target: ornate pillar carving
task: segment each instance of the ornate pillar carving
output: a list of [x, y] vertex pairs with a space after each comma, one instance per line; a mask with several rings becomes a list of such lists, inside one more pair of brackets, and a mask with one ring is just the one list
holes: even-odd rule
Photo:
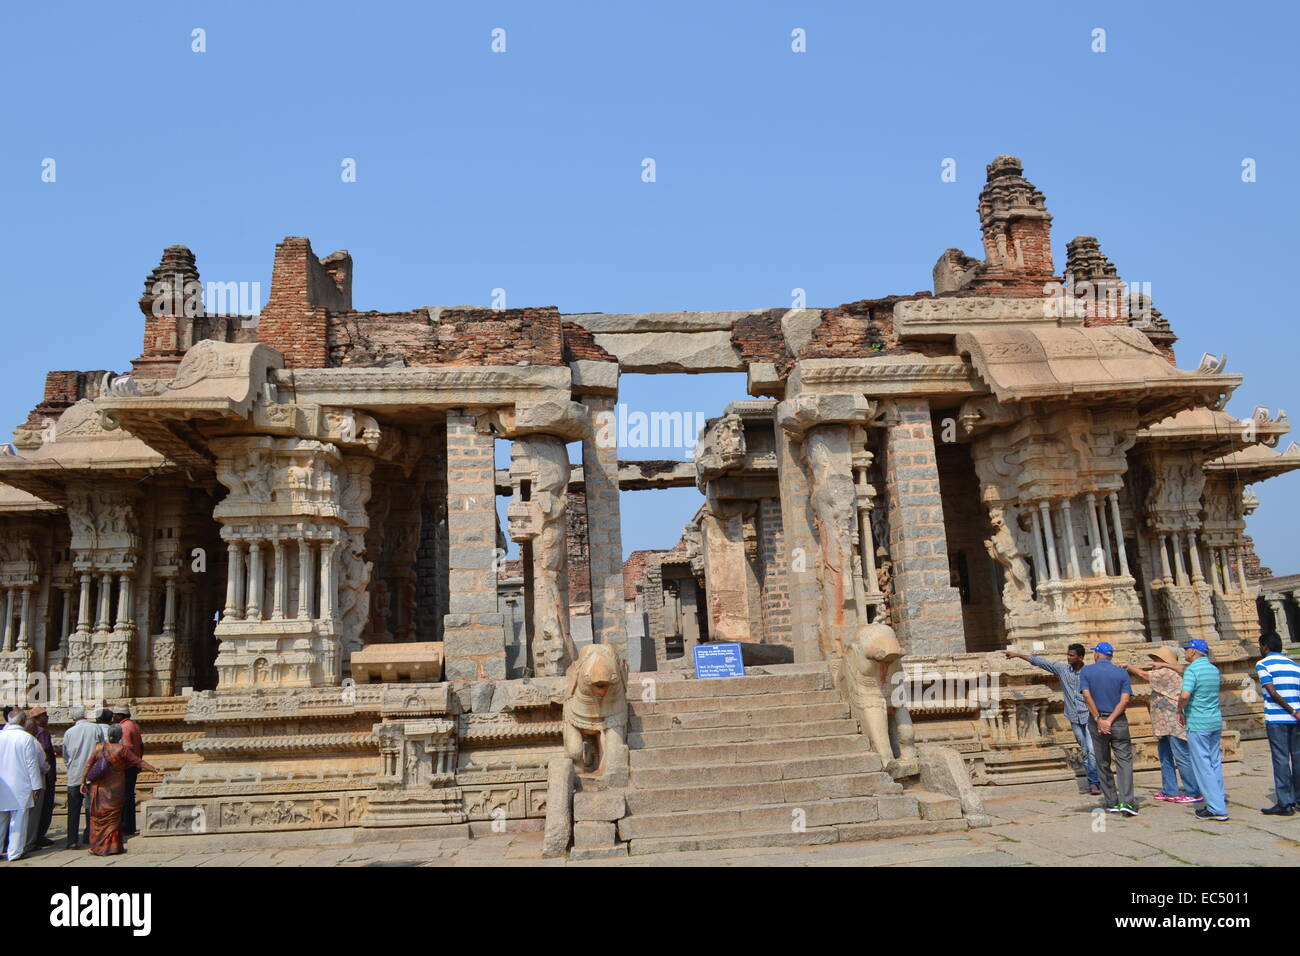
[[99, 615], [95, 629], [97, 633], [109, 633], [111, 626], [111, 605], [112, 575], [108, 572], [101, 572], [99, 582]]
[[243, 573], [242, 569], [241, 548], [238, 542], [232, 540], [227, 543], [227, 583], [225, 607], [223, 611], [223, 618], [227, 620], [242, 619], [243, 611], [239, 596], [239, 585]]
[[1038, 506], [1043, 526], [1048, 563], [1050, 580], [1054, 582], [1060, 580], [1060, 571], [1058, 563], [1057, 551], [1050, 506], [1047, 501], [1039, 501]]
[[79, 575], [80, 589], [79, 593], [78, 614], [76, 629], [77, 633], [85, 637], [89, 636], [92, 630], [91, 615], [92, 577], [90, 573], [84, 572]]
[[515, 440], [512, 450], [511, 478], [517, 492], [508, 510], [511, 536], [523, 546], [525, 560], [530, 562], [532, 570], [532, 617], [530, 631], [530, 656], [534, 676], [561, 676], [576, 659], [577, 653], [569, 632], [566, 521], [567, 488], [570, 468], [563, 439], [548, 435], [528, 435]]
[[1112, 518], [1120, 575], [1126, 577], [1130, 576], [1125, 546], [1117, 492], [1111, 492], [1108, 496], [1111, 506]]
[[298, 541], [298, 568], [299, 574], [298, 583], [299, 587], [297, 616], [299, 620], [309, 620], [312, 616], [312, 582], [314, 559], [312, 543], [300, 534]]
[[1064, 527], [1064, 538], [1067, 551], [1067, 558], [1069, 571], [1071, 579], [1077, 579], [1081, 577], [1078, 561], [1078, 553], [1074, 531], [1071, 501], [1067, 498], [1061, 502], [1062, 520]]
[[17, 639], [17, 649], [26, 649], [30, 646], [29, 642], [30, 638], [31, 602], [31, 590], [28, 586], [21, 589], [21, 601], [19, 625]]
[[245, 619], [253, 621], [262, 620], [263, 574], [261, 551], [261, 541], [255, 538], [249, 542], [248, 572], [247, 583], [247, 602], [245, 608]]
[[284, 541], [277, 535], [271, 542], [274, 550], [273, 593], [271, 619], [276, 621], [283, 620], [286, 598], [286, 571], [285, 564]]
[[3, 639], [3, 650], [7, 652], [14, 649], [14, 588], [8, 586], [5, 590], [5, 621]]

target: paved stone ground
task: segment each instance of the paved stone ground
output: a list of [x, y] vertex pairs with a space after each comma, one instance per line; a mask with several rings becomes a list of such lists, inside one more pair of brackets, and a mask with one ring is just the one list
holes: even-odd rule
[[647, 866], [1032, 866], [1294, 866], [1300, 863], [1300, 816], [1277, 818], [1260, 815], [1259, 808], [1270, 804], [1271, 776], [1266, 742], [1253, 741], [1243, 744], [1243, 760], [1228, 767], [1229, 823], [1196, 821], [1187, 807], [1150, 801], [1150, 795], [1159, 785], [1159, 773], [1146, 772], [1136, 775], [1141, 816], [1131, 819], [1093, 812], [1097, 799], [1078, 795], [1071, 783], [981, 789], [994, 826], [955, 834], [811, 847], [706, 851], [630, 857], [622, 860], [581, 863], [541, 859], [541, 832], [494, 835], [475, 838], [270, 847], [241, 846], [239, 834], [213, 839], [199, 850], [167, 840], [131, 840], [127, 854], [104, 858], [58, 849], [43, 850], [14, 865], [50, 867], [77, 866]]

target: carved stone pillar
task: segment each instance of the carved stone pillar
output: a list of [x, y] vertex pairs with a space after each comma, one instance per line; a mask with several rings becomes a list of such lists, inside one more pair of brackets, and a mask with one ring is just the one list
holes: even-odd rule
[[117, 618], [113, 629], [121, 634], [130, 630], [132, 620], [132, 577], [126, 573], [119, 573], [118, 578], [118, 597]]
[[253, 621], [262, 620], [263, 573], [261, 551], [261, 542], [257, 539], [249, 541], [248, 575], [247, 580], [247, 601], [245, 609], [245, 619]]
[[311, 542], [304, 537], [298, 537], [298, 568], [299, 574], [298, 583], [299, 587], [297, 616], [299, 620], [307, 620], [311, 619], [312, 592], [311, 588], [314, 559]]
[[319, 618], [324, 621], [332, 621], [335, 614], [337, 595], [337, 590], [335, 574], [335, 553], [337, 545], [334, 541], [322, 542], [320, 549], [320, 607]]
[[1225, 591], [1218, 554], [1218, 549], [1211, 546], [1208, 550], [1208, 562], [1210, 566], [1212, 585], [1216, 594], [1225, 595]]
[[854, 480], [858, 512], [859, 551], [867, 603], [880, 608], [884, 600], [880, 591], [875, 554], [875, 545], [871, 516], [875, 506], [875, 488], [869, 481], [869, 469], [874, 457], [869, 450], [854, 458]]
[[91, 632], [91, 604], [92, 578], [91, 574], [83, 572], [79, 578], [80, 586], [77, 623], [76, 630], [79, 635], [88, 636]]
[[66, 641], [71, 633], [72, 588], [65, 588], [60, 590], [62, 595], [61, 612], [61, 628], [59, 634], [61, 644]]
[[1039, 588], [1048, 578], [1048, 571], [1043, 544], [1043, 530], [1038, 510], [1031, 508], [1029, 510], [1032, 526], [1033, 552], [1035, 571]]
[[534, 676], [556, 676], [564, 674], [577, 655], [569, 633], [566, 493], [570, 468], [563, 439], [548, 435], [530, 435], [516, 439], [512, 451], [511, 482], [518, 482], [519, 492], [509, 510], [511, 535], [523, 545], [525, 559], [531, 564], [532, 610], [530, 654]]
[[7, 652], [14, 649], [14, 588], [5, 588], [5, 620], [3, 640], [3, 650]]
[[99, 614], [95, 629], [99, 633], [109, 633], [112, 623], [110, 619], [111, 609], [112, 575], [107, 572], [102, 572], [99, 581]]
[[1173, 576], [1170, 568], [1169, 557], [1169, 543], [1167, 534], [1162, 533], [1157, 536], [1159, 551], [1161, 580], [1169, 584], [1173, 584]]
[[1177, 586], [1184, 587], [1189, 584], [1183, 554], [1183, 536], [1181, 532], [1173, 532], [1172, 539], [1174, 550], [1174, 560], [1176, 579]]
[[[582, 455], [588, 526], [588, 561], [590, 569], [592, 630], [594, 642], [617, 644], [620, 656], [625, 656], [627, 639], [624, 614], [623, 567], [618, 461], [617, 428], [596, 429], [583, 440]], [[593, 419], [601, 415], [612, 416], [616, 399], [614, 395], [582, 395], [581, 401], [592, 413]]]
[[162, 634], [173, 639], [176, 634], [176, 626], [175, 622], [176, 612], [176, 581], [174, 576], [168, 576], [164, 581], [165, 592]]
[[1089, 575], [1094, 577], [1109, 573], [1109, 556], [1105, 553], [1108, 549], [1101, 544], [1102, 540], [1094, 493], [1086, 493], [1085, 498], [1086, 514], [1089, 525], [1090, 538], [1092, 545], [1092, 550], [1089, 556]]
[[21, 598], [20, 615], [17, 642], [18, 649], [25, 649], [29, 648], [31, 609], [31, 590], [28, 586], [21, 589]]
[[278, 536], [272, 541], [274, 552], [274, 570], [271, 620], [278, 621], [283, 619], [286, 599], [286, 576], [284, 546], [283, 540]]
[[238, 592], [240, 579], [242, 574], [241, 561], [241, 550], [238, 542], [230, 541], [227, 545], [227, 581], [225, 606], [223, 610], [223, 620], [236, 620], [242, 618], [242, 607], [239, 602]]
[[[1100, 501], [1095, 503], [1095, 519], [1100, 532], [1100, 541], [1104, 558], [1104, 572], [1107, 576], [1116, 574], [1116, 563], [1111, 550], [1111, 539], [1105, 497]], [[1093, 495], [1088, 495], [1091, 500]]]
[[1060, 571], [1058, 563], [1056, 546], [1050, 507], [1048, 501], [1040, 501], [1038, 507], [1043, 526], [1050, 581], [1060, 581]]
[[1113, 528], [1119, 567], [1120, 576], [1130, 576], [1124, 540], [1117, 493], [1113, 492], [1108, 495], [1111, 507]]
[[[810, 482], [815, 526], [818, 536], [820, 559], [818, 574], [821, 590], [820, 632], [825, 657], [841, 656], [860, 625], [855, 598], [855, 570], [852, 542], [852, 529], [857, 516], [853, 508], [855, 495], [851, 472], [851, 452], [847, 425], [826, 425], [809, 429], [804, 436], [803, 453]], [[747, 570], [742, 553], [728, 562], [734, 576]], [[712, 581], [715, 575], [709, 575], [709, 602], [713, 605]]]
[[1196, 532], [1190, 530], [1187, 535], [1188, 541], [1188, 553], [1190, 561], [1191, 571], [1191, 577], [1194, 584], [1203, 585], [1205, 581], [1202, 571]]
[[819, 590], [815, 569], [818, 548], [812, 518], [808, 480], [801, 463], [801, 443], [795, 435], [783, 428], [777, 428], [775, 433], [777, 469], [785, 552], [788, 570], [790, 617], [790, 634], [796, 663], [823, 659], [818, 639]]
[[1081, 577], [1078, 561], [1078, 554], [1073, 524], [1072, 507], [1068, 498], [1061, 502], [1062, 519], [1064, 527], [1064, 537], [1067, 553], [1068, 568], [1071, 579], [1077, 579]]

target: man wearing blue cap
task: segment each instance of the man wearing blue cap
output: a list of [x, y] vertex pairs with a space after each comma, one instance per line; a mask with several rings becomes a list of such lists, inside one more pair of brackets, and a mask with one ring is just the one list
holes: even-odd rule
[[[1111, 644], [1102, 641], [1093, 647], [1094, 663], [1083, 668], [1079, 675], [1079, 687], [1090, 714], [1089, 727], [1093, 740], [1100, 781], [1103, 805], [1107, 811], [1137, 817], [1138, 812], [1134, 804], [1132, 746], [1125, 712], [1132, 693], [1129, 674], [1111, 662], [1114, 650]], [[1112, 753], [1115, 760], [1115, 771], [1111, 767]]]
[[1188, 665], [1184, 672], [1179, 704], [1180, 717], [1185, 723], [1193, 770], [1200, 790], [1204, 798], [1204, 806], [1194, 812], [1197, 819], [1223, 821], [1229, 820], [1221, 762], [1220, 741], [1223, 723], [1220, 707], [1220, 672], [1208, 661], [1209, 647], [1203, 639], [1193, 639], [1182, 646]]

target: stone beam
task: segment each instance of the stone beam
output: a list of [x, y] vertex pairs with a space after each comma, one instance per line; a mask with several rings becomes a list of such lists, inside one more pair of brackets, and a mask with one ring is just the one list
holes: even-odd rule
[[[620, 491], [635, 491], [696, 486], [695, 464], [690, 461], [660, 460], [624, 460], [618, 462], [618, 482]], [[499, 495], [511, 495], [512, 489], [508, 469], [498, 469], [495, 474], [496, 490]], [[575, 464], [570, 467], [569, 490], [577, 490], [585, 486], [583, 465]]]

